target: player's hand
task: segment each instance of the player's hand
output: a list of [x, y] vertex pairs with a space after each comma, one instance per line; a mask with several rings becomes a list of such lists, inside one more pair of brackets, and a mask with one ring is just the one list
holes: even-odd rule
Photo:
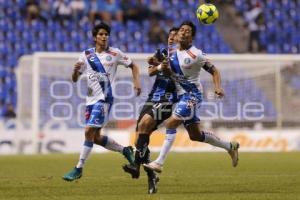
[[219, 99], [220, 98], [221, 98], [225, 96], [225, 93], [223, 89], [221, 88], [217, 88], [215, 89], [215, 93]]
[[136, 93], [136, 96], [139, 96], [141, 93], [141, 87], [139, 86], [134, 86], [134, 89]]
[[75, 63], [74, 68], [74, 72], [79, 72], [82, 66], [83, 64], [84, 66], [84, 63], [80, 61], [79, 61]]
[[159, 65], [159, 62], [157, 58], [153, 56], [152, 57], [148, 57], [147, 60], [148, 64], [151, 65], [155, 66]]
[[163, 72], [165, 70], [169, 67], [169, 63], [168, 59], [164, 59], [161, 64], [161, 68]]

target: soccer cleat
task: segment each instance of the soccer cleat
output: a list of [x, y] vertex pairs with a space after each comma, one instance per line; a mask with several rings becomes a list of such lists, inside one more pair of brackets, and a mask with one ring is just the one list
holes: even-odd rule
[[132, 178], [134, 179], [138, 179], [140, 175], [140, 167], [138, 165], [134, 164], [126, 164], [122, 166], [123, 170], [127, 173], [131, 174]]
[[77, 179], [81, 178], [82, 174], [82, 168], [76, 168], [76, 167], [69, 172], [63, 176], [63, 179], [67, 181], [73, 181]]
[[134, 165], [134, 154], [133, 147], [131, 146], [127, 146], [129, 147], [124, 147], [122, 153], [127, 160], [128, 160], [131, 165]]
[[152, 162], [143, 164], [144, 167], [159, 173], [161, 173], [163, 169], [162, 165], [158, 164], [160, 163], [155, 162]]
[[238, 152], [239, 144], [238, 142], [232, 141], [231, 143], [230, 141], [231, 148], [232, 149], [228, 151], [229, 155], [231, 156], [232, 162], [232, 166], [235, 167], [238, 165], [238, 160], [239, 160], [238, 156]]
[[148, 194], [153, 194], [157, 193], [158, 189], [157, 186], [158, 181], [159, 183], [159, 177], [157, 177], [156, 174], [153, 178], [149, 177], [148, 178]]
[[157, 183], [159, 182], [159, 178], [155, 173], [154, 171], [149, 169], [145, 167], [144, 166], [144, 170], [147, 172], [148, 180], [148, 194], [152, 194], [157, 193], [158, 188], [157, 187]]

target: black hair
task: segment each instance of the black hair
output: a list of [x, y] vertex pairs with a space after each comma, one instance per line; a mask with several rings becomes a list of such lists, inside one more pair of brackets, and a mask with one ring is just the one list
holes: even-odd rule
[[107, 31], [108, 33], [108, 35], [110, 35], [111, 29], [111, 27], [107, 24], [103, 22], [102, 22], [99, 24], [95, 25], [92, 31], [93, 38], [94, 37], [96, 37], [100, 29], [103, 29]]
[[169, 34], [173, 31], [178, 32], [179, 28], [177, 27], [173, 27], [169, 30]]
[[185, 25], [190, 26], [192, 30], [192, 37], [194, 37], [196, 33], [196, 28], [195, 24], [191, 21], [187, 21], [189, 20], [182, 22], [182, 24], [178, 27], [180, 28]]

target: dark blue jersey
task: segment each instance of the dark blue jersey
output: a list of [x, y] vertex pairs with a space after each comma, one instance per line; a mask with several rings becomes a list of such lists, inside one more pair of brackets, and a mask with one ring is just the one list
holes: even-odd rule
[[[176, 87], [173, 81], [167, 76], [166, 76], [161, 72], [159, 72], [156, 76], [156, 78], [151, 91], [149, 95], [148, 101], [157, 102], [176, 102], [177, 98]], [[162, 61], [164, 57], [166, 57], [171, 56], [168, 54], [171, 54], [171, 50], [175, 48], [169, 46], [168, 50], [164, 48], [158, 49], [156, 51], [154, 56], [161, 62]]]

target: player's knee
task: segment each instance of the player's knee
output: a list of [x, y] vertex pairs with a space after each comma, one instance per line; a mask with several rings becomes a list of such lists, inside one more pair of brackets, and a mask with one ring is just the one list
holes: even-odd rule
[[189, 136], [190, 140], [195, 141], [199, 141], [199, 137], [195, 134], [190, 134], [189, 132]]
[[178, 120], [172, 117], [171, 117], [165, 121], [165, 127], [168, 129], [175, 129], [181, 124], [181, 120]]
[[97, 134], [99, 130], [99, 128], [91, 127], [87, 127], [85, 130], [85, 139], [89, 141], [94, 141], [94, 139]]
[[138, 131], [143, 133], [147, 133], [151, 132], [151, 131], [153, 128], [154, 124], [153, 119], [148, 118], [144, 118], [139, 122], [138, 127]]
[[101, 141], [101, 139], [102, 139], [100, 134], [98, 133], [94, 134], [93, 135], [94, 141]]

